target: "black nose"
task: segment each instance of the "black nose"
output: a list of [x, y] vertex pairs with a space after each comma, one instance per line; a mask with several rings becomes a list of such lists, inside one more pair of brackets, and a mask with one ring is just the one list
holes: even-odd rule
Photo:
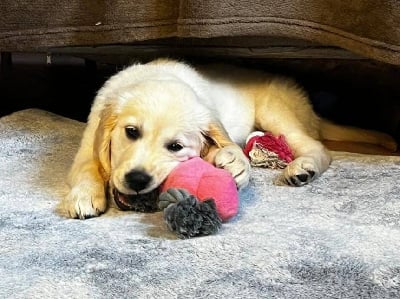
[[150, 176], [146, 173], [144, 171], [138, 170], [135, 170], [131, 171], [125, 175], [125, 181], [127, 185], [129, 188], [138, 192], [141, 190], [145, 189], [148, 184], [151, 180], [151, 176]]

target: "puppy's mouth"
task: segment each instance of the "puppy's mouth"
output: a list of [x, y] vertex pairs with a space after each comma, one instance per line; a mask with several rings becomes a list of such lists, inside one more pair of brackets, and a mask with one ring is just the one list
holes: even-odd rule
[[159, 210], [158, 205], [158, 200], [159, 192], [158, 188], [148, 193], [144, 194], [139, 194], [133, 195], [120, 193], [115, 187], [112, 191], [112, 196], [115, 203], [120, 210], [126, 211], [131, 210], [131, 211], [146, 212], [155, 212]]

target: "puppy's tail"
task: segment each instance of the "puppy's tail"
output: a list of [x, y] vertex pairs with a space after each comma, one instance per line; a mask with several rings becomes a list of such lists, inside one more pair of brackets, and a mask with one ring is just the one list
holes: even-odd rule
[[394, 152], [397, 148], [397, 144], [395, 140], [388, 134], [376, 131], [363, 129], [347, 126], [338, 125], [324, 119], [321, 119], [321, 135], [322, 139], [326, 140], [335, 141], [346, 141], [367, 143], [379, 145], [384, 147]]

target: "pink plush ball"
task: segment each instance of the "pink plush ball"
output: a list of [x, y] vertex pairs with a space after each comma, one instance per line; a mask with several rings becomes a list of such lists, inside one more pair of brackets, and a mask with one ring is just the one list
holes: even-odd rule
[[216, 209], [218, 214], [222, 221], [227, 221], [238, 213], [239, 200], [237, 188], [234, 180], [232, 176], [228, 171], [215, 167], [211, 164], [205, 161], [198, 156], [187, 161], [180, 163], [169, 175], [161, 187], [161, 193], [171, 188], [178, 188], [185, 189], [191, 194], [195, 196], [201, 201], [211, 198], [215, 199]]

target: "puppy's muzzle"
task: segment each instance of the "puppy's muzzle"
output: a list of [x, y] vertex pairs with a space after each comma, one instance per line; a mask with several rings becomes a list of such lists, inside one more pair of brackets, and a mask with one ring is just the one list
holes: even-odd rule
[[156, 188], [148, 192], [144, 193], [139, 192], [147, 188], [150, 184], [153, 178], [142, 170], [135, 169], [125, 174], [124, 179], [125, 187], [136, 192], [136, 194], [126, 194], [122, 193], [117, 189], [112, 187], [112, 184], [108, 184], [108, 194], [114, 201], [117, 207], [121, 210], [125, 211], [130, 210], [142, 212], [154, 212], [159, 210], [158, 206], [158, 202], [159, 188]]
[[147, 187], [152, 179], [152, 177], [150, 176], [145, 172], [141, 170], [133, 170], [131, 171], [125, 175], [125, 183], [129, 189], [136, 191], [138, 193]]

